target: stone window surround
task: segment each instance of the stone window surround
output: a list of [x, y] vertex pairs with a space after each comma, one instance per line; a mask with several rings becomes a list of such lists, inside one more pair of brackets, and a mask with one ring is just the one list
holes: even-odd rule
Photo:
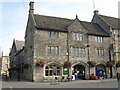
[[104, 40], [102, 36], [96, 36], [96, 42], [103, 42]]
[[[59, 50], [59, 46], [56, 46], [56, 45], [48, 45], [46, 48], [47, 49], [47, 55], [59, 55], [59, 51], [61, 51]], [[54, 48], [54, 53], [52, 54], [51, 47], [53, 47]], [[48, 49], [50, 47], [50, 53]], [[56, 50], [57, 50], [57, 53]], [[57, 47], [57, 48], [56, 47]], [[56, 48], [56, 49], [55, 48]]]
[[49, 31], [47, 32], [48, 34], [48, 38], [57, 39], [59, 38], [59, 32], [55, 31]]
[[[72, 56], [86, 56], [86, 48], [82, 47], [72, 47], [71, 49], [72, 53]], [[75, 48], [76, 48], [78, 52], [74, 52], [73, 53], [73, 48], [75, 51]], [[84, 53], [82, 52], [81, 51], [81, 50], [84, 51]], [[77, 55], [74, 54], [76, 53]], [[83, 50], [83, 49], [84, 49], [85, 50]]]
[[103, 48], [96, 48], [96, 55], [100, 57], [105, 57], [105, 49]]
[[82, 33], [74, 32], [73, 35], [73, 40], [78, 41], [83, 41], [84, 39], [84, 34]]

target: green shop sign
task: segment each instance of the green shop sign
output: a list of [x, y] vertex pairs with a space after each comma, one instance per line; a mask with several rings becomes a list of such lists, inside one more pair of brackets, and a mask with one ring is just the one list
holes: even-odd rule
[[69, 73], [69, 69], [68, 68], [64, 68], [63, 70], [63, 74], [66, 75], [70, 74]]

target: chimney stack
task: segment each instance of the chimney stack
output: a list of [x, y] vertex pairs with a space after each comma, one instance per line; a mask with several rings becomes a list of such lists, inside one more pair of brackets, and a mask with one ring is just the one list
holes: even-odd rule
[[34, 14], [34, 2], [32, 0], [29, 4], [29, 13]]
[[98, 12], [100, 11], [96, 10], [95, 9], [94, 14], [98, 14]]

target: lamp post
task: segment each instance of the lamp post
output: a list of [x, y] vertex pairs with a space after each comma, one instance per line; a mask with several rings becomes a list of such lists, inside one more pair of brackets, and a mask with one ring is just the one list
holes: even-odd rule
[[[69, 30], [67, 33], [67, 53], [66, 54], [68, 58], [67, 57], [67, 61], [69, 61], [69, 35], [68, 37], [69, 33]], [[70, 77], [70, 67], [68, 67], [68, 77]]]
[[[89, 52], [89, 49], [90, 45], [87, 45], [88, 53], [87, 51], [88, 55], [88, 62], [90, 62]], [[89, 77], [90, 75], [90, 63], [89, 64]]]
[[[90, 62], [89, 49], [90, 45], [89, 42], [89, 38], [87, 34], [87, 44], [86, 44], [88, 57], [88, 62]], [[89, 77], [90, 75], [90, 63], [89, 65]]]

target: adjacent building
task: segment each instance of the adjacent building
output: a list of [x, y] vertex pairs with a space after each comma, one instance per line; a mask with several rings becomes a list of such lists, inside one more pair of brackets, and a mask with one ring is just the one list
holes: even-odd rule
[[[10, 54], [11, 63], [11, 67], [13, 67], [18, 68], [15, 71], [17, 76], [18, 74], [23, 78], [31, 81], [35, 81], [42, 82], [46, 80], [49, 80], [57, 78], [60, 79], [64, 76], [65, 77], [71, 77], [77, 71], [79, 76], [78, 79], [85, 79], [90, 75], [93, 73], [98, 76], [100, 72], [104, 72], [106, 73], [108, 78], [114, 78], [116, 73], [116, 69], [115, 64], [120, 60], [119, 49], [120, 45], [119, 38], [120, 40], [119, 33], [119, 29], [118, 27], [112, 28], [118, 23], [115, 23], [117, 19], [114, 18], [101, 15], [98, 14], [98, 11], [95, 11], [93, 17], [92, 22], [88, 22], [79, 20], [77, 14], [75, 19], [70, 19], [57, 17], [49, 16], [34, 14], [34, 2], [30, 2], [30, 6], [28, 20], [26, 29], [24, 47], [23, 46], [18, 49], [17, 48], [17, 43], [14, 39], [12, 48]], [[114, 25], [111, 25], [113, 21]], [[111, 20], [111, 21], [107, 21], [107, 20]], [[111, 22], [111, 24], [107, 23]]]
[[[11, 50], [9, 54], [10, 58], [10, 72], [12, 72], [12, 76], [18, 77], [16, 76], [18, 76], [18, 72], [20, 68], [20, 64], [19, 63], [23, 62], [24, 59], [20, 53], [20, 51], [21, 53], [24, 48], [24, 41], [19, 40], [15, 40], [14, 38]], [[18, 54], [19, 54], [19, 55], [18, 56]], [[21, 56], [21, 57], [20, 58], [20, 56]]]
[[2, 56], [2, 67], [1, 74], [7, 75], [6, 74], [8, 75], [8, 71], [10, 67], [10, 61], [9, 56]]

